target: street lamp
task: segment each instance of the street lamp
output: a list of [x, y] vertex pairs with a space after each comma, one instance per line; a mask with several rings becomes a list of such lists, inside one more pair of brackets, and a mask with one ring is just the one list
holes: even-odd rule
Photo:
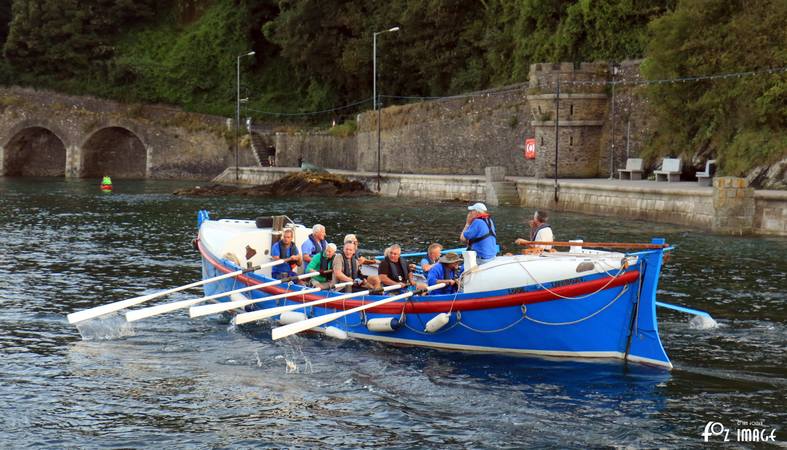
[[250, 52], [237, 56], [236, 61], [236, 85], [237, 89], [236, 102], [235, 129], [235, 156], [236, 162], [235, 181], [238, 182], [239, 178], [239, 132], [240, 110], [240, 105], [241, 101], [240, 96], [240, 60], [242, 57], [255, 55], [255, 51], [250, 51]]
[[389, 32], [395, 32], [401, 29], [397, 26], [383, 31], [373, 33], [373, 95], [372, 99], [373, 103], [373, 109], [377, 111], [377, 187], [377, 191], [380, 191], [381, 176], [380, 172], [381, 166], [381, 113], [378, 107], [377, 95], [376, 54], [376, 49], [377, 35]]

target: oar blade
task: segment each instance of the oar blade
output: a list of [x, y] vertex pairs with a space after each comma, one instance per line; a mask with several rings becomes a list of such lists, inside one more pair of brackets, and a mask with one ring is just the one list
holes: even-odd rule
[[73, 324], [105, 315], [142, 303], [159, 296], [157, 292], [156, 294], [149, 294], [121, 301], [95, 307], [71, 313], [67, 315], [67, 319], [70, 324]]
[[187, 308], [203, 300], [201, 299], [189, 299], [191, 300], [186, 300], [168, 303], [145, 308], [129, 311], [126, 314], [126, 319], [128, 322], [132, 322], [182, 309]]

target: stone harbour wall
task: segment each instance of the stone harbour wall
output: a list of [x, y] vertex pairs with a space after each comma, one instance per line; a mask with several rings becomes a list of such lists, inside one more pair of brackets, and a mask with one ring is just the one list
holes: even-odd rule
[[[607, 180], [559, 180], [558, 198], [556, 202], [554, 180], [506, 177], [504, 183], [516, 184], [519, 206], [592, 214], [685, 225], [722, 234], [751, 234], [787, 236], [787, 191], [753, 191], [746, 184], [744, 179], [731, 177], [718, 178], [713, 188], [701, 188], [691, 182], [680, 186], [669, 185], [661, 186], [645, 181], [637, 185], [610, 184]], [[407, 197], [443, 200], [484, 201], [491, 205], [495, 203], [502, 170], [498, 167], [487, 171], [486, 176], [454, 175], [381, 174], [379, 195], [389, 197]], [[299, 170], [295, 168], [247, 168], [240, 168], [240, 184], [268, 184]], [[371, 191], [377, 191], [377, 173], [333, 170], [330, 172], [363, 182]], [[234, 168], [229, 168], [213, 181], [234, 184], [235, 176]]]
[[695, 189], [668, 189], [598, 184], [560, 180], [556, 202], [554, 180], [534, 180], [516, 179], [521, 206], [561, 211], [567, 211], [649, 221], [682, 224], [707, 229], [712, 227], [714, 216], [714, 210], [712, 202], [712, 192], [708, 190], [699, 191]]
[[353, 137], [343, 137], [333, 136], [328, 133], [294, 133], [277, 132], [275, 136], [275, 142], [277, 165], [284, 166], [297, 167], [299, 158], [306, 162], [329, 168], [344, 170], [354, 170], [358, 165], [357, 140]]

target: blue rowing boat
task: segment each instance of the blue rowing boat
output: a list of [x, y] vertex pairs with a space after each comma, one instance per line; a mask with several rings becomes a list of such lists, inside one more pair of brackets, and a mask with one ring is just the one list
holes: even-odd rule
[[[325, 323], [307, 329], [340, 338], [351, 338], [456, 351], [508, 354], [555, 358], [618, 360], [670, 369], [672, 365], [664, 350], [659, 337], [656, 312], [656, 293], [665, 250], [670, 250], [661, 239], [653, 239], [654, 249], [624, 253], [585, 249], [578, 246], [564, 252], [499, 257], [484, 265], [466, 267], [461, 279], [462, 291], [448, 295], [402, 295], [394, 297], [370, 294], [355, 296], [293, 284], [275, 284], [270, 276], [270, 248], [282, 231], [251, 220], [211, 220], [207, 211], [200, 211], [198, 217], [199, 234], [196, 243], [201, 254], [203, 281], [246, 269], [242, 275], [204, 284], [205, 296], [214, 296], [257, 285], [266, 285], [223, 299], [248, 305], [231, 311], [237, 318], [266, 311], [287, 311], [270, 316], [285, 328], [318, 321]], [[293, 229], [296, 243], [300, 246], [310, 232], [309, 228], [291, 223], [284, 226]], [[264, 266], [257, 271], [246, 268]]]

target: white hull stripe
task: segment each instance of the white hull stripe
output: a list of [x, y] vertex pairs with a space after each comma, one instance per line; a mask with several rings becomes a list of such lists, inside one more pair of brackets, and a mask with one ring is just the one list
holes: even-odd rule
[[[506, 354], [561, 358], [584, 359], [612, 359], [623, 360], [625, 356], [623, 352], [613, 351], [570, 351], [536, 350], [478, 346], [473, 345], [442, 343], [417, 340], [396, 338], [387, 336], [348, 332], [348, 335], [355, 338], [382, 342], [451, 350], [484, 353]], [[674, 368], [672, 363], [628, 354], [628, 359], [633, 362], [670, 369]], [[324, 328], [315, 328], [312, 330], [324, 333]]]

